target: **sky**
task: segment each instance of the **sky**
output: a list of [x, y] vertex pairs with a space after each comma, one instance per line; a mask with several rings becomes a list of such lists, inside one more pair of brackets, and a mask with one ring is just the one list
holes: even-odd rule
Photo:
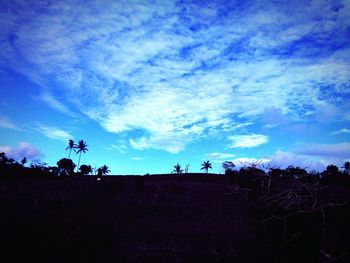
[[[97, 167], [107, 164], [113, 174], [169, 173], [176, 163], [189, 166], [189, 172], [199, 172], [203, 161], [209, 160], [213, 165], [213, 172], [222, 173], [221, 162], [233, 161], [237, 166], [257, 162], [266, 167], [300, 166], [309, 170], [321, 170], [331, 163], [340, 166], [350, 158], [350, 0], [245, 1], [213, 0], [207, 1], [137, 0], [74, 0], [48, 1], [1, 0], [0, 8], [0, 151], [17, 160], [26, 157], [32, 162], [43, 162], [54, 166], [59, 159], [68, 157], [66, 149], [69, 139], [86, 141], [88, 150], [81, 158], [81, 163]], [[76, 164], [79, 157], [73, 153], [72, 158]]]

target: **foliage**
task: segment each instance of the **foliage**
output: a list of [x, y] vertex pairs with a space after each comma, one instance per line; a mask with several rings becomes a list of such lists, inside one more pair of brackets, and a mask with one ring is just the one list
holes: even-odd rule
[[81, 154], [86, 152], [87, 151], [88, 151], [87, 147], [88, 145], [83, 140], [79, 140], [77, 146], [75, 147], [79, 150], [76, 151], [76, 154], [79, 154], [79, 157], [77, 169], [79, 169], [80, 165]]
[[347, 161], [343, 164], [345, 165], [341, 168], [344, 168], [344, 172], [346, 175], [350, 175], [350, 162], [348, 161]]
[[222, 163], [222, 166], [225, 172], [226, 175], [226, 171], [233, 171], [235, 167], [235, 164], [231, 161], [226, 161]]
[[93, 171], [91, 166], [89, 165], [84, 164], [80, 166], [80, 170], [83, 175], [87, 175], [91, 173], [93, 172], [91, 171]]
[[27, 164], [27, 159], [25, 156], [21, 161], [22, 166], [25, 166], [26, 162]]
[[289, 166], [288, 166], [285, 171], [285, 176], [289, 177], [290, 178], [301, 178], [307, 175], [307, 171], [306, 170], [299, 167]]
[[110, 171], [108, 167], [109, 166], [104, 165], [103, 166], [99, 168], [102, 174], [103, 175], [107, 175]]
[[74, 141], [70, 139], [68, 143], [68, 147], [67, 145], [66, 150], [69, 150], [68, 159], [70, 159], [71, 151], [73, 150], [74, 152], [76, 147], [77, 149], [77, 146], [74, 142]]
[[249, 166], [247, 167], [241, 167], [238, 173], [241, 176], [253, 176], [255, 177], [264, 176], [266, 175], [265, 171], [261, 169], [254, 166]]
[[344, 166], [344, 170], [342, 173], [337, 166], [333, 165], [329, 165], [325, 168], [327, 169], [321, 173], [322, 181], [325, 184], [350, 184], [350, 174], [348, 173], [347, 172], [348, 164], [350, 162], [345, 162]]
[[181, 174], [183, 173], [183, 169], [181, 169], [181, 166], [178, 162], [174, 167], [173, 171], [172, 172], [172, 173]]
[[204, 161], [201, 166], [202, 166], [201, 169], [201, 170], [205, 170], [206, 173], [208, 173], [208, 170], [209, 168], [212, 169], [212, 166], [209, 160], [208, 161]]
[[185, 171], [186, 175], [189, 171], [189, 168], [190, 164], [186, 164], [185, 169], [184, 173]]
[[64, 176], [73, 175], [74, 169], [76, 166], [71, 159], [63, 158], [57, 162], [57, 165], [59, 169], [59, 174], [60, 176]]

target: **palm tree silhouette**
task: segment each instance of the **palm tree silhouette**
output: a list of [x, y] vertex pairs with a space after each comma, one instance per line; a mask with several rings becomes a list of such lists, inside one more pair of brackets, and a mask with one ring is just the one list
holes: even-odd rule
[[181, 165], [180, 165], [177, 163], [174, 167], [174, 171], [173, 169], [172, 173], [181, 174], [183, 171], [183, 169], [181, 169]]
[[201, 171], [202, 170], [204, 169], [206, 172], [207, 174], [208, 172], [209, 167], [211, 169], [212, 169], [212, 165], [211, 165], [210, 161], [204, 161], [202, 165]]
[[86, 152], [87, 151], [88, 151], [87, 147], [88, 145], [83, 140], [79, 140], [78, 145], [75, 147], [79, 150], [76, 151], [77, 154], [79, 154], [79, 158], [78, 162], [77, 171], [78, 173], [80, 163], [81, 155], [81, 154]]
[[109, 166], [104, 165], [101, 167], [100, 168], [103, 175], [107, 175], [110, 171], [108, 167]]
[[75, 148], [77, 148], [77, 146], [74, 142], [74, 141], [70, 139], [67, 147], [66, 148], [67, 151], [69, 149], [68, 159], [70, 159], [70, 157], [72, 149], [75, 151], [74, 147]]

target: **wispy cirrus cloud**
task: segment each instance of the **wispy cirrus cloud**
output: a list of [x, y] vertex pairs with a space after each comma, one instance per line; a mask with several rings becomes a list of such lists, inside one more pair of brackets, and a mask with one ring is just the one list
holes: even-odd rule
[[18, 127], [6, 118], [4, 118], [0, 116], [0, 128], [3, 128], [15, 130], [20, 130], [20, 128]]
[[20, 142], [17, 147], [5, 146], [0, 146], [0, 152], [6, 152], [4, 153], [8, 156], [6, 157], [12, 158], [16, 160], [20, 160], [25, 157], [30, 160], [33, 161], [37, 161], [43, 157], [43, 155], [41, 151], [34, 146], [29, 143], [25, 142]]
[[44, 91], [35, 99], [39, 99], [45, 103], [49, 106], [55, 109], [60, 112], [68, 115], [72, 117], [76, 117], [77, 115], [70, 110], [65, 104], [61, 102], [54, 96], [47, 91]]
[[331, 133], [331, 135], [345, 134], [349, 134], [350, 133], [350, 129], [343, 128], [343, 129], [338, 130]]
[[217, 160], [230, 159], [234, 157], [236, 155], [232, 154], [226, 153], [221, 153], [213, 152], [215, 153], [210, 153], [206, 155], [207, 158], [211, 160]]
[[[204, 137], [215, 136], [220, 132], [229, 134], [235, 124], [245, 122], [254, 123], [264, 117], [268, 127], [287, 122], [315, 120], [328, 123], [337, 117], [342, 119], [345, 106], [350, 102], [345, 94], [349, 94], [350, 64], [347, 58], [350, 54], [347, 34], [350, 23], [350, 4], [346, 1], [280, 2], [223, 4], [219, 1], [203, 2], [193, 1], [145, 1], [138, 3], [127, 1], [105, 1], [97, 6], [95, 1], [84, 2], [67, 0], [49, 4], [43, 3], [7, 2], [1, 12], [0, 62], [38, 82], [45, 87], [42, 99], [61, 112], [68, 112], [69, 107], [60, 101], [67, 101], [108, 131], [116, 133], [129, 133], [131, 146], [136, 149], [160, 149], [175, 153], [184, 150], [189, 143]], [[267, 142], [267, 138], [255, 135], [255, 137], [232, 138], [234, 147], [252, 147]], [[53, 94], [60, 94], [63, 100], [55, 98]], [[10, 7], [16, 4], [16, 13]]]
[[260, 145], [268, 143], [268, 140], [269, 142], [268, 136], [259, 134], [251, 134], [247, 135], [237, 135], [229, 136], [228, 139], [232, 141], [232, 144], [228, 147], [233, 148], [250, 148], [260, 146]]
[[119, 153], [123, 154], [127, 152], [128, 147], [126, 145], [122, 144], [117, 144], [119, 145], [113, 144], [105, 148], [108, 150], [113, 151], [117, 151]]
[[350, 143], [346, 142], [342, 142], [344, 143], [328, 144], [320, 144], [306, 145], [305, 147], [301, 148], [301, 147], [297, 150], [295, 150], [296, 153], [309, 156], [313, 156], [343, 158], [349, 158], [350, 154]]
[[137, 157], [131, 157], [131, 161], [132, 160], [140, 161], [146, 159], [143, 157], [139, 157], [135, 156]]
[[32, 129], [34, 130], [41, 133], [47, 137], [51, 139], [60, 140], [58, 141], [66, 142], [70, 139], [72, 139], [74, 138], [70, 133], [66, 131], [56, 127], [43, 125], [41, 124], [37, 124], [37, 126]]

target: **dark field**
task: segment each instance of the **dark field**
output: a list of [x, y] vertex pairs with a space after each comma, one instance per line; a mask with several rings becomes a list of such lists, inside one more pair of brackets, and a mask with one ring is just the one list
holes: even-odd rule
[[[27, 179], [0, 179], [0, 196], [1, 258], [9, 258], [5, 262], [147, 262], [294, 262], [303, 260], [309, 262], [349, 262], [350, 226], [349, 207], [350, 187], [326, 186], [319, 189], [310, 209], [305, 207], [282, 209], [278, 201], [271, 201], [271, 205], [267, 206], [266, 193], [261, 192], [262, 179], [234, 183], [225, 176], [197, 174], [180, 176], [170, 175], [139, 177], [129, 176], [103, 177], [100, 182], [93, 177]], [[269, 197], [276, 198], [277, 194], [290, 196], [291, 192], [285, 192], [293, 185], [286, 180], [280, 182], [276, 181], [271, 189], [275, 191], [276, 195], [269, 193]], [[310, 192], [310, 188], [306, 188], [305, 193]], [[303, 189], [298, 195], [303, 196]]]

